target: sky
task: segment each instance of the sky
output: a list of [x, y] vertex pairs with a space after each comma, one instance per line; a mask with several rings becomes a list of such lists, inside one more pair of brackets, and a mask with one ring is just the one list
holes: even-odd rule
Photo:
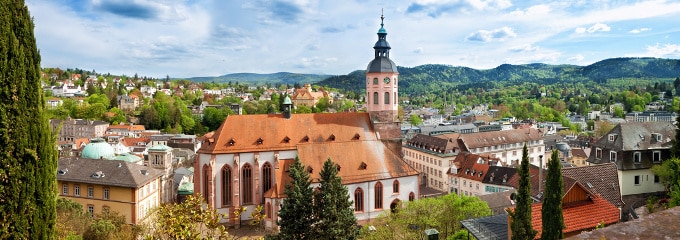
[[374, 57], [373, 49], [383, 13], [388, 42], [391, 46], [390, 58], [400, 66], [411, 67], [426, 64], [443, 64], [489, 70], [502, 64], [520, 64], [535, 63], [588, 65], [607, 58], [632, 57], [680, 58], [680, 1], [646, 0], [360, 0], [25, 0], [34, 19], [36, 40], [42, 57], [41, 67], [78, 68], [117, 75], [182, 78], [205, 76], [217, 76], [233, 73], [264, 73], [287, 72], [341, 75], [365, 68]]

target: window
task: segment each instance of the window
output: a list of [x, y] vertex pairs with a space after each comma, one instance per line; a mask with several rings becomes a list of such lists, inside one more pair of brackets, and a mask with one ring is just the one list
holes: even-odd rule
[[233, 182], [232, 177], [232, 172], [231, 168], [227, 165], [225, 165], [222, 169], [222, 183], [221, 181], [222, 189], [221, 194], [222, 201], [222, 205], [225, 206], [231, 206], [232, 204], [232, 186]]
[[660, 181], [660, 177], [658, 175], [654, 175], [654, 183], [659, 183]]
[[74, 195], [76, 196], [80, 196], [80, 188], [77, 184], [75, 187], [74, 185]]
[[393, 193], [398, 193], [399, 191], [399, 182], [398, 180], [394, 180], [393, 185]]
[[596, 159], [602, 159], [602, 149], [600, 148], [596, 148], [596, 153], [595, 151], [596, 155]]
[[617, 153], [618, 152], [612, 151], [610, 153], [610, 162], [616, 162], [617, 158]]
[[634, 151], [633, 156], [634, 163], [640, 163], [641, 161], [641, 152], [635, 152]]
[[641, 181], [641, 177], [640, 175], [636, 175], [635, 177], [634, 175], [634, 185], [640, 185]]
[[266, 204], [265, 213], [267, 219], [271, 219], [272, 217], [272, 210], [271, 203], [267, 202], [269, 203]]
[[415, 194], [412, 192], [410, 192], [409, 195], [409, 201], [414, 201], [415, 199]]
[[377, 209], [382, 209], [383, 207], [383, 187], [381, 183], [379, 181], [375, 186], [375, 197], [374, 208]]
[[373, 95], [373, 104], [378, 104], [379, 102], [379, 97], [378, 92], [374, 92]]
[[203, 190], [202, 194], [206, 203], [209, 203], [209, 188], [210, 182], [209, 184], [210, 176], [210, 172], [209, 165], [208, 167], [207, 165], [203, 167], [203, 180], [202, 182]]
[[103, 191], [103, 199], [109, 199], [110, 195], [110, 189], [108, 188], [104, 188]]
[[92, 186], [88, 186], [88, 197], [93, 197], [94, 195], [94, 188]]
[[268, 162], [266, 162], [263, 167], [262, 170], [263, 177], [262, 175], [263, 181], [263, 193], [268, 191], [272, 186], [272, 167], [270, 163]]
[[615, 141], [616, 137], [616, 134], [611, 134], [609, 135], [608, 136], [608, 140], [611, 141]]
[[62, 194], [64, 195], [68, 195], [68, 184], [63, 184], [62, 187]]
[[252, 169], [250, 165], [246, 164], [242, 169], [242, 180], [243, 182], [242, 187], [243, 191], [243, 195], [242, 199], [244, 204], [253, 202], [252, 193], [253, 193], [252, 188]]
[[93, 217], [94, 215], [94, 205], [88, 204], [87, 209], [88, 207], [88, 213], [90, 217]]
[[357, 188], [354, 193], [354, 211], [359, 212], [360, 212], [364, 211], [363, 206], [363, 191], [361, 188]]
[[379, 82], [378, 78], [374, 78], [373, 80], [373, 84], [375, 85], [379, 84]]
[[661, 162], [661, 152], [659, 151], [654, 151], [653, 154], [653, 161], [654, 163], [658, 163]]
[[389, 104], [390, 102], [390, 94], [389, 92], [385, 92], [384, 95], [384, 104]]

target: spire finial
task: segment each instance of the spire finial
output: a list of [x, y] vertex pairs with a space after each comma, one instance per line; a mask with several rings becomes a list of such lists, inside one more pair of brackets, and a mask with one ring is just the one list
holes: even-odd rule
[[384, 16], [384, 10], [385, 9], [381, 8], [381, 27], [385, 25], [384, 24], [383, 22], [385, 17]]

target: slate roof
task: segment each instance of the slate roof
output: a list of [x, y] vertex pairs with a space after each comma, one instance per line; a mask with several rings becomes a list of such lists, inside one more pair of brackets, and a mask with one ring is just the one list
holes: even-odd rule
[[421, 134], [417, 134], [407, 142], [407, 146], [411, 146], [416, 147], [422, 150], [428, 150], [436, 153], [443, 154], [451, 153], [459, 148], [457, 139], [460, 134], [449, 134], [437, 136], [432, 136]]
[[[105, 160], [82, 158], [60, 158], [58, 165], [57, 180], [61, 181], [112, 186], [126, 187], [131, 188], [138, 188], [161, 176], [163, 172], [153, 168], [123, 161], [117, 160]], [[92, 175], [101, 172], [98, 177]]]
[[[622, 143], [621, 145], [616, 144], [622, 148], [620, 150], [626, 151], [645, 149], [665, 149], [671, 147], [671, 140], [673, 139], [675, 132], [675, 126], [670, 122], [633, 122], [629, 123], [623, 123], [619, 125], [621, 135], [626, 137], [621, 137]], [[652, 138], [651, 133], [662, 133], [662, 141], [659, 142]]]
[[501, 214], [506, 213], [506, 208], [514, 206], [515, 202], [509, 198], [512, 194], [517, 192], [514, 188], [512, 190], [501, 192], [486, 194], [478, 196], [482, 201], [486, 202], [490, 209], [496, 214]]
[[606, 163], [580, 167], [566, 168], [562, 168], [562, 175], [574, 179], [580, 183], [590, 191], [596, 194], [598, 194], [611, 203], [620, 208], [625, 205], [621, 197], [618, 175], [616, 164], [612, 163]]
[[206, 138], [205, 142], [197, 152], [211, 154], [261, 151], [290, 150], [296, 149], [298, 145], [328, 142], [371, 141], [378, 140], [370, 120], [368, 113], [361, 113], [349, 112], [342, 113], [292, 114], [290, 119], [284, 118], [282, 114], [237, 115], [228, 116], [224, 122], [211, 136]]
[[458, 144], [466, 150], [482, 147], [498, 146], [503, 144], [525, 142], [537, 140], [541, 140], [543, 138], [543, 134], [542, 130], [534, 129], [528, 128], [530, 129], [517, 129], [501, 131], [485, 132], [479, 132], [466, 134], [462, 134], [459, 138], [462, 144]]

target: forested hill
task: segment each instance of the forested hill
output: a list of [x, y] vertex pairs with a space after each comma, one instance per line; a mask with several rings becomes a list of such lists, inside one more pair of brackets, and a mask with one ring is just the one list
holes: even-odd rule
[[[680, 77], [680, 60], [676, 59], [642, 58], [614, 58], [604, 60], [587, 66], [565, 65], [552, 65], [537, 63], [533, 64], [517, 65], [504, 64], [492, 69], [480, 70], [464, 67], [457, 67], [445, 65], [431, 64], [417, 66], [412, 68], [398, 67], [400, 92], [410, 95], [432, 92], [438, 92], [444, 89], [450, 89], [465, 90], [470, 88], [499, 89], [505, 86], [528, 82], [543, 84], [578, 82], [585, 83], [592, 82], [601, 84], [613, 79], [625, 79], [629, 78], [654, 80]], [[357, 92], [360, 92], [365, 89], [365, 70], [358, 70], [347, 75], [333, 76], [317, 83], [317, 85]]]
[[285, 72], [281, 72], [277, 73], [266, 74], [246, 73], [237, 73], [224, 75], [217, 77], [197, 77], [186, 79], [195, 82], [208, 82], [223, 83], [234, 82], [245, 83], [257, 85], [262, 85], [266, 83], [271, 83], [288, 84], [292, 85], [296, 83], [314, 83], [330, 77], [332, 75], [308, 74], [304, 74]]

